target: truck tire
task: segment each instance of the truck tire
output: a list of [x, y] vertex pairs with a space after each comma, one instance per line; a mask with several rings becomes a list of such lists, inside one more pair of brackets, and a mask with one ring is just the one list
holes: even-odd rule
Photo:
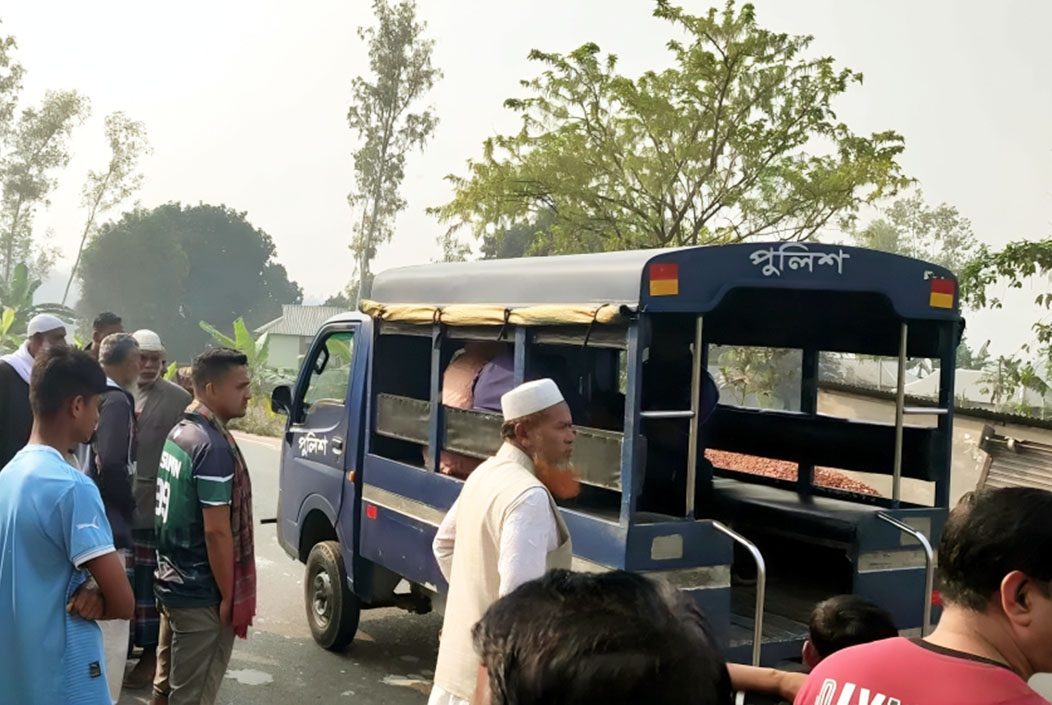
[[307, 618], [314, 640], [326, 650], [341, 651], [351, 644], [358, 628], [362, 604], [348, 588], [344, 564], [338, 543], [334, 541], [323, 541], [313, 547], [307, 560], [304, 587], [305, 602]]

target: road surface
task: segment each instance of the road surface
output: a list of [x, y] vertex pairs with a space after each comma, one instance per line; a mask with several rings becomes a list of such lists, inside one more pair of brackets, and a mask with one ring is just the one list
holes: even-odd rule
[[[312, 640], [303, 611], [303, 566], [289, 558], [278, 544], [274, 525], [257, 526], [259, 519], [275, 517], [277, 504], [279, 448], [277, 440], [240, 436], [238, 440], [252, 474], [258, 580], [258, 615], [247, 640], [236, 641], [228, 673], [218, 699], [219, 705], [287, 705], [318, 702], [333, 703], [346, 702], [361, 705], [422, 705], [426, 702], [435, 661], [440, 618], [434, 614], [419, 616], [388, 608], [363, 612], [357, 639], [345, 653], [335, 655], [320, 648]], [[124, 691], [119, 705], [141, 705], [149, 702], [149, 691]]]

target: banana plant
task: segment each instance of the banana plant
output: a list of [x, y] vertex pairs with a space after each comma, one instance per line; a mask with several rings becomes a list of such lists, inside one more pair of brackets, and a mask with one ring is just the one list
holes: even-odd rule
[[229, 336], [207, 322], [201, 321], [199, 325], [206, 332], [220, 345], [236, 350], [245, 355], [248, 360], [248, 366], [252, 377], [253, 391], [257, 393], [261, 391], [264, 382], [273, 382], [276, 378], [274, 371], [268, 367], [269, 347], [269, 334], [265, 333], [258, 338], [254, 338], [241, 317], [233, 323], [233, 336]]
[[0, 352], [6, 353], [14, 351], [21, 343], [20, 337], [15, 334], [13, 329], [16, 317], [16, 313], [14, 309], [6, 306], [0, 314]]
[[14, 311], [14, 318], [11, 325], [11, 332], [15, 334], [24, 333], [30, 319], [36, 315], [44, 313], [54, 315], [66, 321], [74, 321], [75, 315], [71, 308], [58, 304], [50, 303], [34, 304], [34, 297], [43, 282], [38, 278], [31, 276], [28, 266], [24, 263], [19, 263], [15, 267], [9, 280], [0, 282], [0, 306]]

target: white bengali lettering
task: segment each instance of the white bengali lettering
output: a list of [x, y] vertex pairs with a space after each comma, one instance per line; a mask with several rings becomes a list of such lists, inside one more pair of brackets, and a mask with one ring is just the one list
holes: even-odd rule
[[810, 272], [814, 272], [814, 266], [823, 266], [836, 267], [837, 274], [843, 274], [844, 261], [850, 258], [850, 254], [841, 249], [835, 252], [813, 252], [809, 250], [808, 246], [800, 243], [785, 243], [777, 247], [770, 247], [753, 251], [749, 256], [753, 265], [762, 267], [761, 272], [764, 276], [782, 276], [786, 269], [793, 271], [805, 269]]

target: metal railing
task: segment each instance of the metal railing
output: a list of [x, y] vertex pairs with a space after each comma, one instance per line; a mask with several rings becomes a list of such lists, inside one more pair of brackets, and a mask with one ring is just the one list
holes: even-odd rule
[[931, 622], [932, 598], [934, 587], [934, 552], [928, 539], [923, 532], [911, 526], [896, 518], [884, 513], [878, 513], [878, 518], [894, 526], [900, 530], [916, 539], [921, 545], [924, 551], [926, 568], [925, 577], [925, 586], [921, 632], [922, 637], [928, 634]]
[[761, 657], [767, 572], [764, 558], [756, 545], [743, 536], [722, 523], [717, 521], [712, 521], [713, 527], [749, 551], [755, 561], [757, 569], [755, 610], [752, 656], [752, 665], [759, 666]]

